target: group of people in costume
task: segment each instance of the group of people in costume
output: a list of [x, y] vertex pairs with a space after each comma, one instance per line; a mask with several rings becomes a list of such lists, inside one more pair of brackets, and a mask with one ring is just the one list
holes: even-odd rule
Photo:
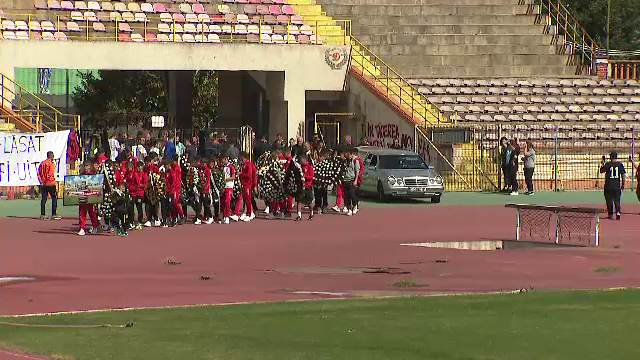
[[[91, 234], [101, 231], [114, 232], [121, 236], [126, 236], [130, 230], [146, 227], [171, 227], [189, 222], [197, 225], [218, 223], [249, 222], [256, 218], [257, 207], [256, 198], [262, 199], [266, 205], [265, 212], [269, 218], [281, 218], [292, 217], [296, 213], [295, 221], [301, 221], [303, 208], [309, 208], [309, 220], [313, 219], [314, 214], [328, 211], [328, 190], [333, 187], [337, 190], [338, 200], [334, 210], [352, 215], [358, 212], [357, 192], [347, 189], [357, 189], [361, 181], [362, 162], [354, 148], [339, 155], [327, 150], [313, 154], [309, 152], [292, 157], [289, 149], [266, 151], [253, 163], [247, 153], [241, 153], [237, 159], [224, 155], [205, 158], [189, 154], [177, 157], [177, 161], [151, 153], [142, 160], [126, 152], [113, 161], [102, 152], [84, 162], [81, 174], [105, 174], [103, 202], [99, 205], [83, 204], [79, 207], [79, 235], [87, 234], [87, 214], [92, 222]], [[189, 207], [193, 212], [193, 218], [188, 217]], [[344, 197], [345, 208], [340, 206]]]

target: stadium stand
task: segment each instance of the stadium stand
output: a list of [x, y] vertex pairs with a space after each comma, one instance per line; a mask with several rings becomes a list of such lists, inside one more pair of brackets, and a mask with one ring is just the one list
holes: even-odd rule
[[[175, 3], [171, 1], [158, 1], [153, 3], [141, 2], [78, 1], [36, 0], [32, 6], [13, 6], [10, 12], [0, 15], [1, 23], [0, 39], [11, 40], [101, 40], [166, 42], [170, 41], [183, 42], [213, 42], [236, 41], [258, 42], [282, 44], [323, 44], [322, 38], [316, 34], [312, 27], [304, 23], [303, 18], [295, 13], [293, 6], [281, 0], [246, 0], [221, 2], [206, 0], [198, 2]], [[24, 5], [32, 1], [23, 1]]]

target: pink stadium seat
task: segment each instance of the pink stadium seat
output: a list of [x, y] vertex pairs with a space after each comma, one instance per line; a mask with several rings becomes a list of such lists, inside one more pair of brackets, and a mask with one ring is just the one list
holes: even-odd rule
[[207, 22], [207, 23], [211, 21], [211, 20], [208, 14], [198, 14], [197, 18], [199, 22]]
[[32, 31], [42, 31], [42, 29], [41, 24], [37, 21], [30, 21], [29, 23], [29, 27], [31, 30]]
[[41, 23], [41, 27], [43, 31], [47, 31], [52, 33], [56, 31], [56, 29], [53, 23], [49, 21], [44, 21]]
[[122, 21], [127, 22], [136, 22], [135, 17], [133, 13], [127, 11], [122, 13]]
[[234, 26], [234, 33], [237, 34], [247, 34], [247, 29], [246, 25], [240, 24], [238, 24]]
[[264, 15], [264, 18], [263, 23], [268, 24], [276, 24], [278, 23], [277, 18], [273, 15]]
[[264, 5], [257, 5], [256, 12], [261, 15], [265, 15], [269, 14], [269, 10], [268, 6]]
[[173, 18], [172, 18], [171, 14], [167, 13], [161, 13], [160, 16], [160, 21], [163, 22], [173, 22]]
[[134, 2], [129, 2], [131, 3], [127, 3], [127, 10], [133, 13], [141, 11], [140, 6], [139, 4]]
[[249, 3], [251, 4], [258, 5], [256, 4], [261, 4], [261, 1], [259, 0], [249, 0]]
[[247, 32], [250, 34], [259, 34], [259, 29], [258, 25], [252, 24], [247, 26]]
[[179, 4], [179, 8], [180, 12], [181, 12], [185, 14], [189, 13], [193, 13], [193, 12], [192, 8], [190, 4], [182, 3], [183, 4]]
[[237, 22], [243, 24], [248, 24], [251, 22], [246, 14], [238, 14], [237, 17]]
[[67, 10], [73, 10], [75, 9], [73, 3], [70, 1], [61, 1], [60, 4], [60, 8]]
[[237, 18], [235, 14], [225, 14], [224, 19], [226, 23], [235, 23], [237, 22]]
[[182, 25], [178, 23], [175, 23], [171, 25], [172, 32], [177, 33], [183, 33], [184, 31], [184, 29]]
[[192, 8], [194, 13], [199, 14], [206, 14], [207, 12], [203, 5], [201, 4], [193, 4]]
[[159, 23], [157, 26], [157, 28], [158, 32], [163, 33], [169, 33], [171, 32], [171, 28], [170, 28], [169, 24], [163, 23]]
[[289, 34], [294, 35], [298, 35], [300, 33], [299, 28], [297, 25], [292, 25], [292, 24], [288, 26], [288, 30]]
[[208, 41], [214, 43], [219, 43], [221, 42], [219, 36], [216, 34], [209, 34], [208, 37]]
[[290, 35], [285, 35], [284, 39], [286, 43], [290, 43], [289, 44], [293, 43], [297, 43], [297, 41], [295, 35], [289, 34]]
[[160, 42], [168, 42], [169, 40], [168, 35], [166, 34], [158, 34], [157, 37], [157, 41]]
[[36, 40], [42, 40], [42, 36], [41, 34], [36, 32], [32, 32], [31, 35], [31, 39]]
[[15, 23], [11, 20], [2, 20], [1, 25], [1, 29], [4, 30], [15, 30]]
[[267, 25], [261, 25], [260, 28], [260, 32], [263, 34], [272, 34], [273, 32], [271, 26]]
[[130, 42], [132, 41], [130, 35], [126, 33], [119, 33], [117, 39], [118, 41], [123, 42]]
[[131, 35], [131, 40], [134, 42], [143, 42], [145, 41], [144, 37], [140, 34], [136, 33], [132, 34]]
[[282, 13], [286, 14], [287, 15], [294, 15], [294, 8], [290, 5], [283, 5], [282, 8]]
[[184, 34], [182, 37], [183, 42], [187, 42], [191, 43], [195, 42], [195, 37], [191, 34]]
[[[273, 27], [273, 32], [276, 34], [284, 35], [287, 34], [287, 30], [284, 26], [280, 25], [276, 25], [274, 26]], [[272, 39], [273, 41], [273, 38]]]
[[56, 40], [54, 34], [51, 32], [43, 32], [42, 35], [42, 39], [45, 40]]
[[54, 10], [61, 9], [61, 7], [60, 3], [56, 0], [48, 0], [47, 5], [48, 3], [48, 8]]
[[119, 12], [126, 12], [127, 10], [127, 5], [121, 2], [115, 2], [114, 5], [114, 10], [118, 11]]
[[172, 42], [182, 42], [182, 36], [179, 34], [170, 34], [169, 37], [169, 41]]
[[111, 13], [110, 11], [109, 17], [112, 22], [121, 21], [122, 21], [122, 17], [119, 12], [113, 11]]
[[196, 33], [197, 31], [195, 24], [189, 23], [188, 23], [184, 25], [184, 32], [189, 33]]
[[94, 22], [98, 21], [98, 17], [97, 16], [94, 12], [90, 11], [88, 11], [84, 13], [84, 18], [90, 22]]
[[146, 41], [149, 42], [156, 42], [158, 41], [156, 35], [157, 34], [151, 33], [147, 33], [146, 37]]
[[178, 13], [174, 13], [173, 16], [173, 20], [176, 22], [183, 23], [185, 22], [185, 18], [182, 14]]
[[[35, 8], [38, 9], [46, 9], [48, 8], [47, 4], [45, 0], [35, 0]], [[1, 16], [1, 12], [0, 14]]]
[[99, 2], [95, 1], [89, 1], [87, 4], [88, 10], [99, 11], [103, 10], [102, 9]]
[[65, 33], [61, 32], [55, 32], [54, 35], [54, 39], [60, 41], [64, 41], [68, 40], [68, 39]]
[[71, 19], [75, 21], [82, 21], [85, 19], [83, 13], [79, 11], [72, 11], [71, 14]]
[[269, 13], [273, 15], [281, 15], [282, 13], [280, 7], [277, 5], [270, 5], [269, 8]]
[[250, 4], [246, 4], [248, 5], [244, 5], [243, 10], [245, 14], [252, 15], [256, 14], [256, 5]]
[[142, 3], [140, 6], [140, 10], [143, 12], [148, 13], [152, 13], [154, 12], [154, 8], [152, 4], [148, 3]]
[[120, 23], [118, 23], [118, 30], [122, 32], [131, 32], [133, 31], [128, 23], [122, 22]]
[[27, 23], [25, 21], [21, 20], [17, 20], [16, 22], [15, 20], [15, 26], [16, 30], [21, 31], [29, 31], [29, 27]]
[[93, 25], [93, 30], [97, 32], [106, 32], [106, 29], [104, 24], [99, 22], [94, 22]]
[[233, 32], [233, 28], [232, 26], [228, 24], [221, 25], [222, 33], [227, 34], [231, 34]]
[[211, 22], [220, 23], [225, 21], [225, 19], [224, 15], [220, 14], [214, 14], [210, 16]]
[[248, 2], [248, 0], [236, 0], [235, 2], [239, 4], [247, 4]]
[[301, 16], [296, 15], [292, 15], [291, 18], [291, 23], [297, 25], [304, 25], [304, 22]]
[[208, 42], [208, 39], [206, 35], [201, 34], [197, 34], [196, 36], [195, 34], [195, 41], [198, 42], [202, 43], [203, 42]]
[[290, 18], [286, 15], [278, 15], [277, 18], [277, 22], [281, 24], [288, 24], [290, 20]]
[[154, 12], [159, 13], [166, 13], [167, 11], [164, 5], [165, 4], [159, 3], [154, 3], [153, 6]]
[[210, 25], [209, 30], [210, 32], [214, 33], [218, 33], [218, 34], [222, 33], [222, 29], [220, 25], [212, 24], [214, 25]]
[[312, 28], [308, 25], [301, 25], [299, 29], [301, 34], [305, 35], [309, 35], [309, 36], [313, 34], [313, 32]]
[[197, 24], [196, 29], [197, 32], [200, 33], [206, 33], [210, 31], [209, 28], [210, 27], [206, 24], [204, 24], [200, 23], [202, 24]]
[[15, 32], [11, 31], [3, 31], [2, 33], [2, 37], [6, 40], [17, 40], [17, 38]]
[[269, 5], [273, 3], [272, 0], [261, 0], [261, 3], [268, 5]]
[[263, 33], [260, 36], [260, 42], [263, 43], [269, 44], [272, 43], [271, 39], [271, 35]]
[[135, 20], [135, 21], [140, 22], [146, 22], [147, 20], [146, 14], [141, 12], [139, 12], [134, 14]]
[[115, 9], [112, 3], [108, 1], [104, 1], [106, 2], [102, 2], [101, 6], [103, 11], [114, 11]]
[[80, 27], [76, 22], [70, 21], [71, 22], [67, 22], [67, 31], [74, 32], [80, 32], [82, 31]]
[[278, 34], [274, 34], [273, 36], [272, 34], [272, 43], [279, 44], [284, 44], [285, 42], [285, 41], [282, 35]]
[[273, 2], [271, 3], [279, 5], [283, 5], [285, 4], [284, 0], [273, 0]]

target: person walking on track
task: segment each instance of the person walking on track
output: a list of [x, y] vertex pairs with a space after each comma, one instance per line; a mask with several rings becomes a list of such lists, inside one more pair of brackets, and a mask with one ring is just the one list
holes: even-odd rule
[[625, 176], [626, 172], [622, 163], [617, 160], [618, 156], [616, 152], [611, 152], [610, 157], [610, 161], [606, 162], [604, 155], [603, 157], [600, 172], [605, 174], [604, 194], [608, 213], [608, 219], [613, 219], [613, 212], [615, 207], [617, 221], [621, 219], [621, 203], [620, 205], [622, 191], [624, 190], [625, 184]]

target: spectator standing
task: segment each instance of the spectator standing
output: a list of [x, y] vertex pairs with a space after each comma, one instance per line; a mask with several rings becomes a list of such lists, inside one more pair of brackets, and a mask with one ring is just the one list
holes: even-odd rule
[[520, 149], [516, 139], [512, 139], [509, 146], [511, 150], [510, 153], [509, 160], [508, 169], [510, 176], [511, 191], [510, 195], [518, 195], [518, 183], [517, 176], [519, 164], [518, 162], [518, 158], [520, 154]]
[[112, 161], [116, 161], [117, 158], [119, 154], [121, 145], [117, 138], [117, 136], [114, 132], [108, 141], [110, 153], [109, 152], [109, 157]]
[[338, 155], [341, 155], [351, 151], [354, 147], [353, 145], [352, 138], [350, 135], [346, 135], [343, 142], [337, 145], [336, 149], [338, 153]]
[[231, 142], [226, 150], [226, 155], [231, 159], [238, 159], [240, 156], [240, 152], [235, 143]]
[[48, 219], [45, 210], [47, 200], [50, 195], [52, 202], [52, 218], [57, 220], [62, 218], [57, 215], [57, 194], [55, 174], [56, 172], [56, 166], [54, 162], [54, 153], [50, 150], [47, 154], [47, 159], [40, 164], [38, 168], [38, 179], [40, 183], [41, 199], [41, 219], [45, 220]]
[[285, 143], [282, 134], [278, 133], [276, 136], [276, 138], [272, 145], [272, 149], [275, 150], [283, 150], [285, 146]]
[[621, 203], [620, 205], [622, 191], [624, 191], [625, 185], [625, 176], [626, 172], [622, 163], [618, 161], [618, 156], [617, 152], [610, 152], [610, 162], [606, 162], [604, 155], [602, 161], [602, 165], [600, 169], [600, 173], [605, 173], [605, 178], [604, 193], [608, 215], [608, 219], [613, 219], [614, 209], [615, 207], [616, 219], [621, 220]]
[[527, 190], [526, 195], [534, 195], [534, 190], [533, 177], [535, 166], [535, 161], [536, 155], [532, 141], [526, 141], [523, 155], [523, 164], [524, 170], [525, 182], [527, 186]]
[[254, 161], [264, 154], [266, 152], [271, 150], [271, 147], [267, 140], [267, 139], [266, 135], [262, 135], [255, 144], [254, 147]]
[[501, 150], [499, 159], [501, 168], [503, 175], [504, 183], [502, 191], [504, 192], [508, 192], [510, 188], [510, 180], [511, 178], [509, 170], [509, 159], [511, 155], [511, 150], [508, 139], [505, 136], [500, 139]]
[[176, 146], [174, 142], [175, 139], [173, 135], [169, 135], [165, 144], [164, 155], [169, 159], [175, 161], [177, 153], [176, 152]]
[[402, 149], [402, 147], [400, 143], [398, 138], [394, 138], [391, 145], [390, 146], [391, 149]]
[[176, 154], [181, 157], [185, 155], [186, 147], [181, 140], [182, 139], [178, 136], [175, 137]]
[[293, 158], [299, 158], [299, 156], [304, 154], [305, 152], [304, 139], [300, 136], [298, 136], [295, 143], [291, 147], [291, 153]]

